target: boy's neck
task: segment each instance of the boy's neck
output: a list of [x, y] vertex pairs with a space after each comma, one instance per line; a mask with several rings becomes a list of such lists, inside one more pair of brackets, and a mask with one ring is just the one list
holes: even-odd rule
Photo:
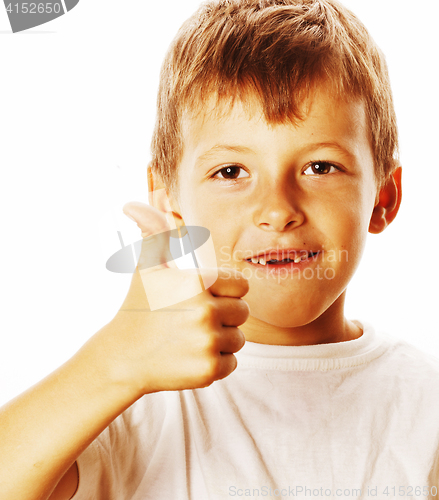
[[299, 346], [343, 342], [359, 338], [363, 332], [361, 328], [353, 322], [348, 320], [344, 317], [344, 293], [342, 296], [326, 311], [319, 317], [313, 321], [305, 325], [294, 327], [281, 327], [267, 323], [251, 315], [251, 313], [246, 323], [239, 327], [243, 332], [247, 341], [264, 344]]

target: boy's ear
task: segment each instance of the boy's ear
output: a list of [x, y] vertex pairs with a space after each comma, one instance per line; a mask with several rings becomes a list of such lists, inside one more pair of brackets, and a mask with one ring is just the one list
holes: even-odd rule
[[394, 219], [398, 212], [400, 206], [402, 194], [401, 187], [401, 182], [402, 168], [400, 165], [393, 173], [386, 183], [381, 189], [371, 217], [369, 228], [369, 232], [375, 234], [381, 233]]
[[180, 210], [176, 201], [172, 195], [169, 192], [159, 175], [155, 173], [149, 164], [147, 168], [148, 190], [148, 198], [149, 204], [165, 214], [171, 229], [181, 228], [184, 226], [184, 222], [180, 214]]

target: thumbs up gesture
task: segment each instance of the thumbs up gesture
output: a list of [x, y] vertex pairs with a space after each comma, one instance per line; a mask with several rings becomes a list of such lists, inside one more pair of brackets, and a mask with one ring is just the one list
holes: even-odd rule
[[[139, 272], [151, 311], [179, 303], [201, 292], [212, 285], [218, 277], [218, 272], [216, 268], [216, 259], [212, 241], [208, 229], [201, 227], [184, 227], [181, 231], [176, 228], [171, 230], [169, 222], [161, 211], [142, 202], [129, 202], [123, 208], [124, 213], [138, 225], [143, 239], [141, 247], [136, 243], [136, 250], [140, 252], [137, 270]], [[198, 265], [198, 260], [195, 256], [195, 250], [192, 243], [198, 244], [197, 253], [202, 255], [204, 263], [208, 262], [211, 266], [210, 271], [202, 273], [194, 269], [185, 273], [180, 272], [173, 259], [171, 245], [179, 257], [181, 253], [180, 236], [187, 235], [184, 245], [187, 254], [188, 246]], [[166, 198], [165, 190], [161, 189], [159, 195]], [[152, 278], [150, 273], [155, 273], [160, 270], [160, 275], [155, 274]], [[194, 242], [189, 237], [193, 238]]]
[[105, 330], [105, 351], [111, 352], [112, 368], [124, 382], [137, 391], [138, 395], [165, 390], [180, 390], [205, 387], [229, 374], [237, 367], [235, 354], [245, 343], [243, 332], [237, 327], [247, 320], [250, 308], [242, 298], [249, 290], [248, 281], [239, 271], [227, 268], [178, 269], [174, 262], [170, 251], [171, 223], [169, 206], [156, 198], [153, 206], [138, 202], [127, 203], [123, 208], [124, 213], [132, 219], [140, 229], [143, 239], [141, 252], [129, 291], [121, 308]]

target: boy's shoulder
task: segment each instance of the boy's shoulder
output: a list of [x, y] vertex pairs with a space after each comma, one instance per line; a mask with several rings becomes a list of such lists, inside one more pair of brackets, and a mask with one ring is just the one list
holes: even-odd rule
[[431, 353], [425, 351], [411, 343], [392, 334], [387, 333], [380, 333], [380, 335], [387, 344], [388, 348], [385, 353], [384, 360], [389, 369], [393, 370], [392, 374], [397, 377], [413, 381], [417, 380], [420, 383], [430, 382], [426, 385], [434, 389], [439, 390], [439, 357]]

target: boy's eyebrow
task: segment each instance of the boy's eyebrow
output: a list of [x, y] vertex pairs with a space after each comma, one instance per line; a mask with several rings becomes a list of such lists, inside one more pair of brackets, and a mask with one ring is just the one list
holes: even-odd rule
[[218, 152], [231, 152], [240, 153], [255, 154], [255, 151], [250, 148], [245, 146], [233, 145], [222, 144], [218, 144], [209, 149], [209, 150], [198, 157], [196, 161], [195, 166], [196, 167], [203, 161], [213, 156]]
[[334, 141], [329, 142], [311, 143], [302, 148], [302, 152], [307, 152], [316, 149], [324, 148], [331, 149], [338, 151], [346, 156], [350, 159], [355, 159], [355, 154], [338, 143]]
[[[215, 153], [222, 152], [233, 152], [238, 153], [257, 154], [254, 150], [245, 146], [236, 145], [218, 144], [209, 149], [209, 150], [198, 157], [195, 163], [196, 168], [199, 164], [215, 155]], [[351, 159], [355, 158], [355, 155], [337, 142], [332, 141], [330, 142], [310, 143], [300, 148], [302, 153], [306, 153], [315, 149], [326, 148], [336, 150]]]

